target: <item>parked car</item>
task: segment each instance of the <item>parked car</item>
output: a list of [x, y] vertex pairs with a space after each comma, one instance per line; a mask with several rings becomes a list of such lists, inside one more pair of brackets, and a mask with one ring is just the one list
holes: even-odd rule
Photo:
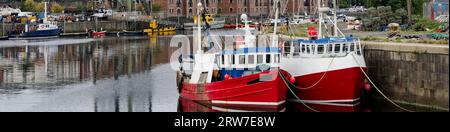
[[85, 15], [81, 14], [77, 15], [74, 15], [75, 19], [75, 22], [82, 22], [87, 21], [87, 19]]

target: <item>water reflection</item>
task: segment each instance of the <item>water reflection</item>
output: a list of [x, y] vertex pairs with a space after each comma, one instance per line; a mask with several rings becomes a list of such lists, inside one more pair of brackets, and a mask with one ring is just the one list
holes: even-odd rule
[[[38, 46], [30, 47], [30, 46], [6, 48], [1, 48], [0, 51], [1, 60], [0, 67], [2, 74], [0, 81], [3, 85], [21, 84], [27, 87], [32, 87], [36, 85], [61, 84], [73, 83], [79, 81], [90, 80], [91, 78], [94, 82], [97, 80], [111, 77], [118, 78], [118, 76], [135, 74], [151, 69], [152, 64], [168, 63], [168, 53], [158, 53], [161, 52], [168, 52], [155, 44], [142, 42], [147, 40], [125, 39], [105, 39], [107, 40], [97, 41], [88, 44], [72, 45], [50, 46]], [[154, 58], [154, 54], [158, 54], [158, 58]]]
[[[152, 111], [152, 95], [156, 86], [151, 82], [153, 74], [164, 75], [157, 71], [152, 73], [153, 68], [168, 63], [172, 51], [169, 47], [170, 37], [151, 36], [153, 37], [123, 38], [107, 38], [83, 44], [61, 45], [23, 46], [0, 48], [0, 111], [65, 111], [71, 107], [76, 107], [80, 111], [90, 111], [107, 112], [114, 111], [118, 112], [145, 111]], [[165, 86], [171, 86], [176, 93], [175, 84]], [[169, 66], [162, 66], [166, 69], [170, 69]], [[176, 107], [176, 101], [172, 104]], [[90, 109], [85, 107], [90, 105]], [[169, 110], [159, 110], [162, 111], [171, 111]], [[9, 43], [15, 43], [10, 40]], [[166, 72], [170, 70], [162, 70]], [[165, 77], [172, 77], [168, 75]]]

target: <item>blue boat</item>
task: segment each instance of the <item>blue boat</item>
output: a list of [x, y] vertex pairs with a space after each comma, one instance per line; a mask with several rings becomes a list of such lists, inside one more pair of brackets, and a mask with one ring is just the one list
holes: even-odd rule
[[61, 29], [54, 23], [47, 21], [47, 2], [45, 2], [45, 8], [44, 19], [42, 23], [38, 24], [30, 25], [28, 21], [23, 31], [18, 31], [8, 32], [8, 38], [11, 39], [33, 39], [52, 38], [59, 37], [61, 32]]
[[[59, 37], [60, 33], [61, 33], [61, 29], [58, 28], [58, 26], [51, 23], [45, 23], [41, 24], [38, 24], [37, 28], [29, 28], [31, 27], [27, 24], [25, 27], [25, 31], [21, 32], [22, 33], [10, 32], [8, 34], [8, 38], [11, 39], [33, 39], [48, 38], [52, 38]], [[35, 30], [30, 30], [30, 29], [34, 29]]]

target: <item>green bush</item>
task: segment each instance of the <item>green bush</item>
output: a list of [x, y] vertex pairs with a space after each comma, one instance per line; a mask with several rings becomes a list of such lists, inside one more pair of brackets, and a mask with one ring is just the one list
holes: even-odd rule
[[425, 18], [420, 18], [422, 17], [417, 18], [416, 16], [415, 20], [415, 24], [411, 26], [411, 29], [415, 31], [436, 31], [439, 27], [441, 24], [439, 22]]

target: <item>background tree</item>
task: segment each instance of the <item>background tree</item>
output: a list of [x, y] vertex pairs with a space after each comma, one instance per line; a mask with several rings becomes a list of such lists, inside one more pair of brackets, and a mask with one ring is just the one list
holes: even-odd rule
[[157, 12], [161, 11], [161, 6], [157, 4], [152, 4], [152, 8], [151, 8], [153, 12]]
[[348, 8], [350, 6], [347, 0], [338, 0], [337, 4], [338, 2], [338, 7], [341, 8]]
[[78, 13], [82, 13], [84, 10], [85, 9], [83, 5], [79, 3], [77, 3], [76, 8], [76, 12]]
[[54, 13], [62, 13], [64, 11], [64, 7], [59, 4], [55, 2], [53, 2], [51, 6], [51, 12]]
[[25, 12], [34, 12], [35, 10], [35, 6], [36, 2], [33, 0], [26, 0], [26, 1], [22, 3], [21, 8], [22, 6], [21, 10]]
[[45, 6], [45, 3], [43, 2], [38, 3], [35, 7], [35, 11], [38, 12], [44, 12], [45, 8], [44, 10]]
[[[359, 1], [364, 5], [362, 6], [369, 7], [387, 6], [391, 6], [393, 10], [399, 9], [402, 8], [406, 9], [407, 5], [407, 4], [409, 0], [357, 0]], [[418, 15], [422, 15], [421, 14], [423, 10], [423, 4], [428, 0], [411, 0], [412, 10], [412, 14]], [[340, 0], [343, 1], [345, 0]]]

